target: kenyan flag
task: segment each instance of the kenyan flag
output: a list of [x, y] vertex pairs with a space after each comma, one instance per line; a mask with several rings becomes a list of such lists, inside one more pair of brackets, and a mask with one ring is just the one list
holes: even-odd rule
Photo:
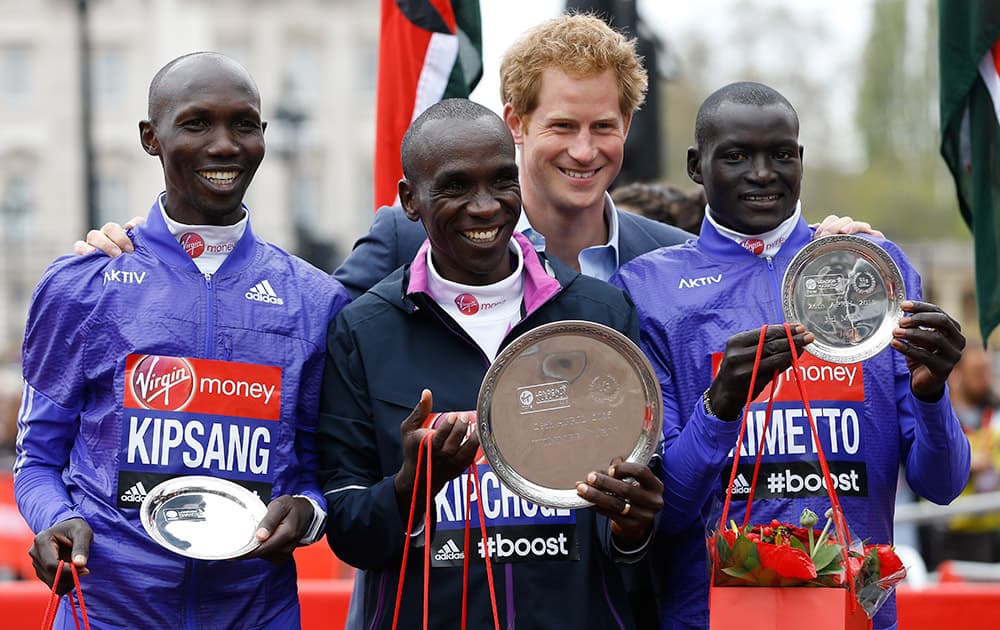
[[973, 232], [975, 244], [976, 291], [981, 333], [985, 342], [989, 334], [1000, 322], [1000, 3], [996, 0], [939, 0], [940, 32], [939, 36], [941, 152], [955, 180], [961, 213]]
[[400, 163], [400, 143], [407, 127], [428, 106], [445, 98], [468, 97], [482, 75], [481, 19], [478, 0], [382, 0], [377, 92], [374, 191], [375, 207], [394, 204], [397, 193], [397, 183], [402, 175]]

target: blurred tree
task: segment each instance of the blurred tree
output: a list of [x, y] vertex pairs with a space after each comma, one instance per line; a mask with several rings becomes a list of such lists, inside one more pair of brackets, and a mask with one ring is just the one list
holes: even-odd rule
[[946, 237], [969, 238], [958, 214], [953, 185], [938, 152], [936, 31], [937, 17], [935, 0], [881, 0], [870, 3], [871, 29], [865, 47], [840, 53], [827, 11], [749, 0], [727, 0], [718, 20], [695, 25], [675, 38], [682, 67], [676, 79], [663, 86], [665, 95], [662, 111], [670, 144], [663, 149], [668, 158], [665, 179], [683, 187], [688, 183], [684, 160], [686, 150], [693, 142], [693, 124], [697, 107], [710, 92], [733, 80], [757, 80], [771, 85], [788, 97], [799, 113], [802, 125], [801, 142], [805, 148], [804, 211], [808, 220], [815, 221], [830, 213], [848, 214], [871, 222], [894, 239], [903, 242]]
[[[718, 15], [726, 17], [688, 30], [675, 40], [683, 60], [679, 76], [662, 88], [670, 92], [667, 105], [660, 111], [667, 122], [666, 137], [674, 143], [666, 148], [667, 162], [666, 177], [672, 182], [682, 175], [686, 181], [684, 153], [693, 140], [694, 116], [701, 101], [711, 92], [729, 82], [747, 80], [767, 83], [782, 92], [803, 112], [811, 112], [808, 125], [803, 128], [804, 145], [827, 147], [835, 144], [842, 130], [834, 128], [832, 110], [841, 102], [830, 98], [829, 76], [847, 72], [830, 59], [821, 60], [789, 51], [820, 50], [832, 41], [831, 30], [822, 12], [796, 9], [783, 4], [744, 0], [729, 0]], [[835, 152], [825, 150], [816, 152], [811, 158], [818, 164], [835, 159]]]
[[862, 60], [862, 81], [857, 104], [856, 116], [864, 147], [866, 167], [845, 189], [865, 205], [855, 213], [882, 226], [894, 239], [911, 240], [927, 237], [968, 236], [956, 214], [954, 193], [944, 165], [938, 154], [940, 139], [936, 109], [938, 103], [936, 34], [937, 30], [937, 12], [934, 0], [894, 0], [872, 4], [872, 26]]
[[938, 27], [934, 0], [896, 0], [891, 2], [877, 2], [872, 5], [872, 26], [863, 57], [863, 79], [858, 101], [857, 117], [869, 163], [886, 162], [924, 170], [937, 159], [938, 134], [933, 133], [937, 126], [935, 106], [937, 102], [936, 71], [937, 58], [933, 35]]
[[[870, 16], [871, 31], [860, 36], [860, 44], [845, 47], [840, 26], [831, 19], [834, 7], [854, 3], [798, 3], [758, 0], [704, 0], [711, 18], [690, 23], [670, 40], [677, 48], [678, 69], [663, 87], [662, 112], [666, 130], [667, 181], [684, 188], [690, 185], [684, 159], [687, 147], [693, 144], [693, 126], [698, 105], [712, 91], [731, 81], [755, 80], [770, 84], [787, 96], [799, 112], [804, 153], [803, 212], [807, 221], [818, 221], [828, 214], [850, 215], [871, 222], [903, 247], [922, 274], [924, 296], [939, 304], [973, 331], [977, 315], [967, 299], [972, 287], [971, 237], [959, 214], [954, 185], [939, 152], [936, 0], [870, 0], [862, 5]], [[1000, 345], [1000, 329], [991, 341]]]

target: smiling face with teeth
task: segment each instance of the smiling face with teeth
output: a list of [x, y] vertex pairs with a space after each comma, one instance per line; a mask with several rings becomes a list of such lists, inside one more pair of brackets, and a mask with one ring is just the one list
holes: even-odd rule
[[760, 105], [729, 102], [722, 102], [714, 113], [699, 146], [689, 148], [687, 161], [688, 173], [692, 180], [703, 185], [712, 215], [720, 224], [743, 234], [759, 234], [773, 229], [793, 214], [800, 195], [803, 150], [798, 141], [798, 122], [793, 110], [781, 103]]
[[431, 244], [435, 269], [446, 279], [466, 285], [483, 285], [495, 283], [509, 276], [511, 271], [509, 243], [519, 216], [521, 200], [513, 141], [503, 122], [487, 110], [483, 115], [471, 120], [450, 118], [432, 119], [422, 123], [414, 137], [408, 140], [413, 148], [404, 152], [404, 179], [400, 181], [398, 191], [403, 208], [409, 218], [423, 223]]
[[243, 217], [242, 200], [265, 152], [263, 134], [266, 124], [261, 121], [259, 95], [253, 80], [242, 66], [221, 55], [203, 53], [180, 58], [155, 79], [151, 87], [149, 119], [139, 123], [140, 137], [144, 148], [148, 153], [159, 157], [163, 168], [166, 188], [166, 210], [171, 218], [188, 225], [232, 225]]
[[590, 212], [594, 217], [603, 217], [605, 192], [621, 170], [624, 154], [624, 145], [631, 117], [622, 113], [619, 96], [618, 80], [613, 70], [607, 70], [593, 75], [574, 77], [556, 68], [547, 68], [542, 73], [536, 108], [528, 113], [515, 112], [511, 103], [505, 105], [504, 116], [521, 150], [522, 181], [525, 207], [534, 225], [536, 216], [552, 213], [559, 214]]

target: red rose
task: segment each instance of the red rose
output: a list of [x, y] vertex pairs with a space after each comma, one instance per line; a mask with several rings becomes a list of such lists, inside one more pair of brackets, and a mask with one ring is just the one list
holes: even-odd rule
[[891, 576], [901, 571], [906, 571], [898, 555], [894, 552], [894, 548], [889, 545], [878, 545], [877, 550], [880, 562], [880, 577], [885, 578]]
[[763, 568], [774, 570], [779, 576], [789, 578], [797, 578], [805, 580], [815, 579], [817, 575], [815, 566], [808, 554], [787, 544], [777, 545], [763, 543], [756, 546]]

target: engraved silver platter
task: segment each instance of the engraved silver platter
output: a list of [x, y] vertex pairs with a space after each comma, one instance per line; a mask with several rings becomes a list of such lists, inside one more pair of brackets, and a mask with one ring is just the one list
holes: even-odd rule
[[636, 345], [624, 335], [611, 328], [591, 322], [570, 320], [545, 324], [518, 337], [501, 352], [488, 371], [480, 389], [477, 408], [478, 431], [483, 452], [496, 474], [509, 489], [541, 506], [578, 509], [592, 504], [577, 495], [575, 487], [590, 471], [603, 471], [617, 455], [631, 462], [648, 463], [661, 438], [663, 407], [659, 383], [650, 363]]
[[220, 560], [240, 557], [260, 545], [254, 534], [266, 511], [266, 506], [256, 494], [234, 482], [209, 476], [183, 476], [169, 479], [155, 486], [146, 496], [140, 508], [140, 519], [148, 534], [163, 547], [183, 556], [205, 560]]
[[815, 337], [815, 342], [805, 347], [806, 351], [823, 360], [842, 364], [859, 362], [872, 357], [887, 347], [902, 315], [900, 304], [905, 300], [905, 286], [898, 266], [884, 249], [871, 241], [854, 235], [833, 235], [814, 240], [795, 255], [785, 273], [782, 284], [783, 311], [786, 321], [802, 323]]

